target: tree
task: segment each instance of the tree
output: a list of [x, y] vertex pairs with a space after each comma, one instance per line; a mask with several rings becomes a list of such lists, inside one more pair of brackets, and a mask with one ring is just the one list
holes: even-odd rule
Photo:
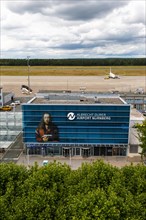
[[90, 220], [98, 219], [105, 220], [109, 219], [116, 220], [141, 220], [145, 219], [146, 213], [146, 166], [140, 164], [136, 166], [132, 165], [124, 167], [120, 169], [112, 166], [101, 161], [97, 161], [93, 163], [84, 163], [78, 170], [71, 170], [69, 165], [58, 163], [54, 161], [46, 166], [40, 167], [36, 164], [28, 169], [23, 166], [19, 166], [15, 164], [10, 164], [0, 163], [0, 219], [11, 220], [22, 220], [26, 219], [33, 220], [35, 219], [40, 220], [46, 219], [51, 220]]
[[140, 146], [142, 150], [141, 154], [142, 158], [142, 159], [146, 158], [146, 119], [145, 119], [142, 124], [138, 124], [137, 127], [138, 134], [138, 138], [140, 142]]

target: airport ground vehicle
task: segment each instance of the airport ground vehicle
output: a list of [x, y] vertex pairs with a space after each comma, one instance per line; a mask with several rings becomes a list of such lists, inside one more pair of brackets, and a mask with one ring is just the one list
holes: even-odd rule
[[16, 105], [20, 105], [21, 101], [20, 103], [20, 100], [18, 100], [13, 102], [9, 105], [12, 107], [15, 107]]
[[11, 107], [15, 107], [16, 105], [13, 101], [10, 105]]
[[17, 105], [20, 105], [21, 101], [20, 103], [20, 100], [16, 100], [14, 103]]
[[21, 88], [21, 92], [24, 94], [28, 94], [32, 93], [32, 89], [25, 85], [22, 85]]

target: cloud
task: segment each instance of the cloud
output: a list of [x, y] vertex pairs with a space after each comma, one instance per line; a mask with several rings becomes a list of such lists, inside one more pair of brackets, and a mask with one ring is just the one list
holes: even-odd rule
[[84, 21], [96, 18], [101, 18], [107, 16], [112, 11], [116, 8], [125, 5], [126, 2], [122, 2], [118, 3], [117, 1], [108, 1], [104, 2], [96, 1], [79, 1], [78, 5], [74, 4], [69, 7], [60, 8], [58, 11], [59, 16], [65, 19], [70, 20], [80, 20]]
[[7, 6], [10, 11], [14, 13], [20, 14], [29, 13], [33, 14], [36, 13], [41, 13], [47, 6], [47, 9], [50, 5], [50, 1], [32, 1], [34, 0], [30, 1], [26, 0], [27, 1], [12, 1], [7, 3]]
[[28, 55], [34, 58], [54, 58], [89, 57], [125, 56], [133, 56], [140, 55], [145, 57], [145, 31], [146, 27], [145, 12], [145, 1], [129, 1], [125, 0], [121, 1], [109, 0], [105, 1], [93, 0], [73, 0], [51, 1], [45, 0], [41, 1], [33, 0], [17, 1], [15, 0], [7, 1], [2, 1], [1, 20], [2, 20], [1, 27], [1, 57], [7, 57], [11, 56], [14, 57], [21, 56], [22, 58]]
[[124, 8], [124, 13], [122, 17], [123, 17], [123, 22], [129, 24], [133, 23], [137, 23], [137, 24], [141, 23], [145, 25], [146, 25], [146, 2], [144, 1], [132, 1], [130, 2], [129, 3], [129, 7], [125, 8], [127, 7]]
[[124, 5], [128, 5], [126, 1], [114, 1], [116, 0], [110, 1], [101, 1], [91, 0], [93, 1], [86, 0], [82, 1], [82, 0], [77, 1], [77, 0], [67, 0], [65, 1], [34, 1], [16, 2], [15, 4], [11, 3], [8, 4], [8, 7], [12, 12], [20, 14], [28, 13], [32, 14], [39, 13], [46, 16], [56, 16], [61, 18], [65, 20], [80, 20], [84, 21], [89, 20], [95, 18], [100, 18], [106, 16], [112, 11], [116, 8], [120, 8]]

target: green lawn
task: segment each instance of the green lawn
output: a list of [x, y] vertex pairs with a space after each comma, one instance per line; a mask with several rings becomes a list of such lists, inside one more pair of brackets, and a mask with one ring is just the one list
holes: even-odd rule
[[[27, 66], [1, 66], [0, 69], [1, 75], [10, 76], [24, 76], [28, 75], [28, 71], [31, 76], [47, 75], [50, 76], [61, 76], [65, 75], [67, 76], [71, 75], [80, 76], [86, 76], [93, 75], [91, 76], [97, 75], [95, 76], [105, 75], [109, 73], [110, 67], [108, 66], [85, 66], [87, 67], [81, 66], [30, 66], [29, 70]], [[146, 74], [146, 66], [113, 66], [112, 68], [112, 72], [119, 75], [136, 76], [145, 76]]]

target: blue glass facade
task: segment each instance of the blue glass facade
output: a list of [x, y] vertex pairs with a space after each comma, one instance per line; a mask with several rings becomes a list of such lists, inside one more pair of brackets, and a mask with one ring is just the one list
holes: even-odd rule
[[[61, 104], [63, 105], [55, 104], [22, 104], [23, 120], [23, 140], [27, 147], [33, 144], [39, 144], [45, 146], [53, 146], [53, 145], [57, 147], [63, 145], [85, 145], [97, 146], [104, 145], [128, 145], [129, 127], [130, 105], [103, 105], [95, 104], [77, 105]], [[49, 113], [51, 116], [53, 124], [57, 127], [59, 139], [54, 141], [53, 140], [45, 142], [42, 141], [40, 144], [36, 138], [36, 130], [41, 120], [44, 113]]]

